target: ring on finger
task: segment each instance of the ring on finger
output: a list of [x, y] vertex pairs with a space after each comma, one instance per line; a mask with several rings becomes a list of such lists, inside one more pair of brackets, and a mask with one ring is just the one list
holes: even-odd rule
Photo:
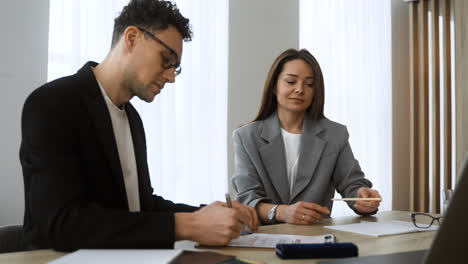
[[302, 215], [302, 221], [305, 221], [305, 215]]

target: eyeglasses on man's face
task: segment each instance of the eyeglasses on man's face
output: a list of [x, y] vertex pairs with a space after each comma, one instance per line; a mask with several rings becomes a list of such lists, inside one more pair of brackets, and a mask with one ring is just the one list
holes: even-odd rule
[[437, 221], [440, 226], [443, 216], [437, 217], [433, 216], [429, 214], [423, 213], [411, 213], [411, 218], [413, 222], [414, 225], [419, 228], [427, 228], [431, 227], [435, 220], [436, 221]]
[[149, 36], [150, 38], [164, 46], [169, 52], [169, 55], [162, 55], [162, 67], [167, 70], [167, 69], [174, 68], [174, 75], [177, 76], [181, 73], [181, 68], [178, 56], [175, 51], [162, 41], [153, 34], [150, 32], [140, 27], [137, 27], [140, 31]]

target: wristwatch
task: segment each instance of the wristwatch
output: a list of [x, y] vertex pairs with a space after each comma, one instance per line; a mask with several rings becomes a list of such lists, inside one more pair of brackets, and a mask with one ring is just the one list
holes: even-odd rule
[[275, 205], [269, 210], [268, 215], [268, 220], [271, 222], [275, 222], [276, 210], [278, 206], [279, 205]]

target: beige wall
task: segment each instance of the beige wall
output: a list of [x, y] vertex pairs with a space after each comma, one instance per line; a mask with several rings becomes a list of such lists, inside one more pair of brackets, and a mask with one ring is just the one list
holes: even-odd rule
[[0, 24], [3, 25], [0, 46], [0, 85], [2, 93], [2, 101], [0, 105], [0, 124], [2, 125], [0, 143], [0, 225], [17, 224], [22, 224], [24, 211], [24, 197], [22, 172], [19, 160], [19, 148], [21, 139], [20, 120], [22, 107], [26, 97], [33, 89], [46, 82], [47, 76], [49, 0], [17, 0], [13, 1], [0, 1]]
[[454, 21], [455, 27], [455, 82], [456, 126], [456, 151], [455, 155], [457, 176], [463, 161], [467, 154], [468, 150], [468, 15], [468, 1], [460, 0], [453, 1], [455, 5]]
[[409, 94], [409, 41], [409, 21], [408, 4], [400, 0], [392, 0], [391, 9], [392, 33], [392, 116], [393, 127], [392, 132], [393, 147], [392, 158], [393, 162], [392, 167], [393, 172], [392, 201], [392, 208], [395, 210], [409, 210], [409, 185], [410, 159], [409, 155], [410, 151], [409, 146], [410, 123]]

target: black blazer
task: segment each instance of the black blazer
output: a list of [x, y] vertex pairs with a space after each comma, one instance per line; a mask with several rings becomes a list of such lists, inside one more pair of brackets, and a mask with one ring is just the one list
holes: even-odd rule
[[46, 84], [37, 89], [25, 100], [22, 116], [22, 141], [20, 151], [20, 159], [23, 170], [25, 193], [25, 204], [24, 227], [25, 242], [32, 248], [53, 248], [59, 250], [69, 251], [81, 248], [173, 248], [175, 238], [174, 231], [174, 212], [192, 212], [199, 208], [181, 204], [175, 204], [153, 194], [148, 171], [145, 134], [142, 122], [135, 108], [129, 103], [125, 104], [133, 140], [137, 165], [141, 211], [137, 213], [129, 212], [122, 172], [109, 112], [91, 67], [98, 64], [89, 61], [74, 75], [62, 78]]

